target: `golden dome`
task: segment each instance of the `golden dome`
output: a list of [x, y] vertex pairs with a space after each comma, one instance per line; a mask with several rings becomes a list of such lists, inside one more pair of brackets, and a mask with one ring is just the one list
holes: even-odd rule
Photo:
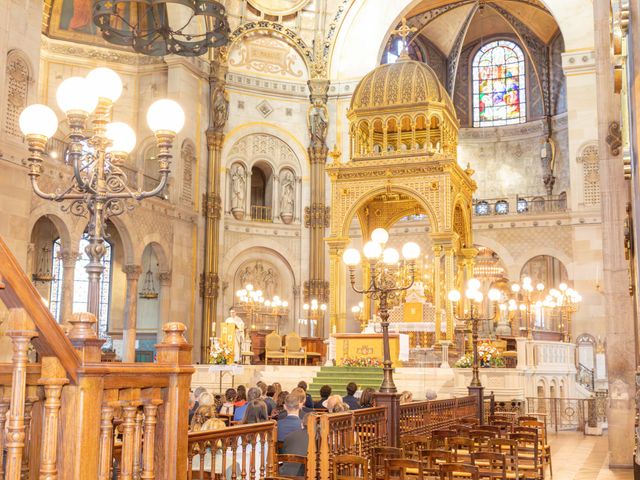
[[438, 79], [436, 74], [427, 64], [409, 59], [400, 59], [396, 62], [379, 66], [365, 76], [356, 88], [351, 103], [351, 110], [388, 108], [394, 106], [403, 106], [435, 102], [444, 104], [450, 108], [455, 119], [455, 111], [449, 95]]
[[446, 90], [439, 80], [435, 72], [426, 64], [411, 60], [404, 52], [396, 62], [377, 67], [363, 78], [355, 89], [347, 116], [350, 124], [351, 158], [356, 159], [388, 157], [400, 155], [414, 155], [433, 154], [456, 155], [459, 124], [454, 106]]

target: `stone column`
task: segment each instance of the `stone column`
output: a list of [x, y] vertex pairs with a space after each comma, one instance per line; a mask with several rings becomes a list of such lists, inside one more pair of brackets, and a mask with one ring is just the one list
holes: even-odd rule
[[[205, 216], [205, 241], [204, 270], [201, 280], [203, 299], [200, 358], [204, 359], [208, 357], [209, 339], [216, 330], [219, 287], [220, 223], [222, 203], [221, 194], [220, 173], [222, 165], [221, 153], [224, 136], [224, 129], [228, 118], [229, 108], [228, 96], [225, 90], [225, 79], [227, 67], [221, 64], [221, 59], [211, 61], [211, 70], [209, 80], [210, 93], [209, 118], [209, 124], [206, 132], [207, 144], [207, 171], [205, 204], [203, 209]], [[250, 197], [250, 189], [248, 188], [245, 197]]]
[[79, 252], [75, 250], [65, 248], [61, 250], [59, 255], [62, 262], [63, 272], [63, 278], [62, 293], [60, 309], [60, 323], [63, 324], [68, 323], [71, 318], [73, 311], [74, 283], [75, 277], [75, 268]]
[[171, 294], [171, 272], [164, 271], [166, 272], [159, 272], [159, 297], [160, 301], [158, 334], [160, 334], [162, 327], [166, 324], [170, 322]]
[[445, 264], [444, 272], [445, 280], [445, 291], [443, 296], [445, 300], [446, 310], [447, 331], [446, 336], [446, 340], [453, 340], [454, 336], [454, 328], [455, 322], [453, 314], [453, 306], [446, 300], [449, 291], [455, 288], [455, 251], [453, 246], [444, 246]]
[[[313, 79], [308, 82], [310, 93], [309, 127], [310, 141], [308, 151], [310, 162], [310, 206], [305, 209], [305, 226], [310, 229], [309, 262], [309, 281], [304, 284], [304, 301], [309, 302], [315, 297], [319, 303], [327, 303], [329, 286], [325, 278], [325, 247], [324, 243], [325, 231], [329, 223], [328, 209], [325, 203], [326, 194], [325, 189], [325, 166], [328, 154], [328, 148], [326, 144], [326, 137], [328, 126], [328, 111], [326, 106], [329, 81], [324, 79]], [[335, 316], [329, 316], [333, 319], [331, 325], [335, 325]]]
[[274, 223], [282, 223], [280, 217], [280, 179], [278, 174], [275, 171], [273, 175], [272, 200], [272, 218]]
[[434, 337], [436, 342], [441, 341], [442, 311], [443, 292], [441, 290], [441, 265], [442, 247], [439, 245], [432, 246], [434, 255], [433, 260], [434, 264], [433, 269], [433, 300], [435, 311], [435, 333]]
[[124, 313], [123, 338], [123, 362], [127, 363], [135, 361], [135, 348], [137, 321], [138, 282], [142, 269], [140, 265], [125, 265], [123, 269], [127, 279], [126, 298]]
[[346, 294], [347, 288], [351, 288], [346, 279], [346, 268], [342, 260], [342, 255], [349, 242], [349, 238], [331, 238], [327, 240], [329, 248], [330, 262], [330, 282], [333, 287], [330, 293], [329, 311], [330, 327], [328, 332], [325, 332], [327, 336], [334, 332], [344, 332], [346, 320]]

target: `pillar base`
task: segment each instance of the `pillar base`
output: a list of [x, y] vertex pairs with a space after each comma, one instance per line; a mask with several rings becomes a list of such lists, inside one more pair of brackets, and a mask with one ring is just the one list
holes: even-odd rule
[[443, 340], [438, 343], [441, 347], [441, 354], [442, 358], [440, 366], [440, 368], [446, 369], [450, 369], [451, 368], [448, 360], [449, 356], [449, 347], [452, 343], [451, 341], [447, 340]]
[[477, 396], [477, 401], [478, 419], [481, 425], [484, 424], [484, 386], [468, 386], [468, 391], [470, 396]]
[[386, 393], [376, 392], [374, 396], [376, 406], [387, 406], [387, 430], [388, 446], [400, 448], [400, 398], [401, 394], [397, 393]]

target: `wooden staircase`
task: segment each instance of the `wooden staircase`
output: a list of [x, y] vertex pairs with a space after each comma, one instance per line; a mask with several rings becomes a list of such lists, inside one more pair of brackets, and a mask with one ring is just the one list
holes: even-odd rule
[[[68, 336], [58, 325], [3, 240], [0, 237], [0, 299], [9, 312], [6, 329], [13, 346], [12, 363], [0, 363], [0, 477], [9, 480], [34, 479], [101, 479], [181, 479], [187, 477], [188, 414], [187, 407], [191, 376], [194, 370], [191, 364], [191, 346], [184, 337], [185, 326], [177, 321], [164, 325], [165, 338], [157, 347], [157, 363], [137, 363], [133, 364], [101, 362], [102, 341], [95, 334], [95, 317], [87, 313], [74, 314]], [[31, 344], [37, 351], [37, 363], [29, 363], [27, 353]]]

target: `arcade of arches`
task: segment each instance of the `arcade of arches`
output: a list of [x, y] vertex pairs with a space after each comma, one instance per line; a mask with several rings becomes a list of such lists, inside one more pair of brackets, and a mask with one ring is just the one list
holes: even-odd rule
[[[521, 400], [524, 409], [598, 397], [604, 416], [581, 430], [607, 437], [611, 467], [632, 467], [634, 460], [638, 351], [636, 237], [638, 221], [637, 152], [635, 71], [629, 67], [639, 51], [628, 39], [640, 36], [637, 2], [569, 0], [223, 0], [231, 31], [229, 45], [196, 57], [146, 56], [106, 42], [91, 21], [91, 2], [78, 0], [0, 1], [0, 235], [57, 322], [68, 334], [73, 313], [88, 311], [90, 219], [34, 194], [29, 176], [27, 143], [20, 130], [19, 113], [33, 102], [51, 106], [59, 119], [59, 128], [45, 145], [40, 183], [46, 191], [64, 191], [72, 182], [73, 129], [56, 103], [56, 88], [69, 76], [84, 76], [95, 67], [109, 67], [122, 78], [123, 94], [113, 108], [113, 119], [130, 124], [138, 143], [121, 165], [130, 189], [152, 190], [162, 176], [156, 139], [144, 120], [148, 106], [165, 96], [178, 102], [185, 111], [185, 126], [173, 141], [170, 178], [161, 193], [106, 221], [96, 331], [108, 360], [145, 363], [157, 361], [166, 323], [183, 322], [196, 370], [192, 385], [221, 389], [208, 372], [213, 347], [224, 341], [231, 308], [245, 323], [238, 361], [246, 363], [236, 382], [305, 380], [312, 384], [323, 368], [339, 367], [360, 358], [382, 362], [381, 313], [388, 313], [397, 386], [422, 400], [429, 391], [442, 398], [465, 395], [472, 374], [463, 361], [473, 349], [466, 314], [480, 310], [479, 341], [497, 350], [501, 361], [481, 371], [482, 382], [501, 400]], [[420, 246], [416, 260], [369, 261], [363, 257], [352, 269], [342, 258], [348, 248], [365, 251], [375, 229], [389, 233], [382, 247], [400, 252], [409, 241]], [[264, 357], [270, 334], [276, 332], [284, 343], [299, 334], [306, 365], [272, 368]], [[412, 287], [389, 297], [388, 312], [381, 312], [379, 300], [351, 288], [370, 285], [383, 277]], [[0, 362], [11, 362], [6, 305], [0, 303]], [[485, 298], [475, 303], [463, 299], [470, 279], [477, 279]], [[450, 290], [462, 292], [461, 302], [451, 302]], [[497, 302], [486, 298], [493, 288], [500, 294]]]

